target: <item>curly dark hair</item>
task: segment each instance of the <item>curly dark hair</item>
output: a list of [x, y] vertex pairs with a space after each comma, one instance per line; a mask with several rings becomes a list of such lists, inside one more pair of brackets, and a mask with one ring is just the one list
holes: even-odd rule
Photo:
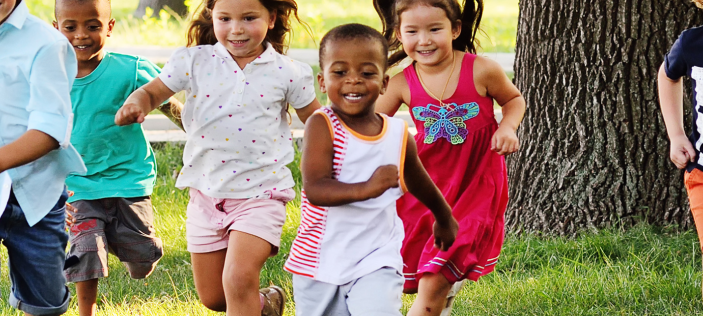
[[328, 43], [343, 40], [365, 39], [371, 42], [376, 42], [381, 44], [384, 58], [384, 67], [387, 62], [388, 50], [388, 42], [383, 36], [383, 35], [373, 28], [362, 24], [352, 23], [338, 26], [330, 30], [322, 39], [320, 43], [319, 54], [320, 69], [324, 69], [325, 51]]
[[431, 7], [436, 7], [444, 10], [454, 29], [459, 25], [458, 21], [461, 21], [461, 32], [459, 37], [453, 41], [452, 45], [455, 50], [470, 52], [475, 53], [479, 43], [476, 39], [476, 36], [483, 13], [483, 0], [464, 0], [464, 4], [462, 7], [457, 0], [374, 0], [374, 6], [382, 21], [383, 27], [383, 35], [388, 40], [391, 53], [388, 63], [392, 67], [408, 56], [403, 50], [402, 44], [398, 39], [396, 35], [400, 25], [400, 17], [403, 12], [412, 8], [418, 5], [423, 5]]
[[[291, 32], [291, 21], [293, 17], [303, 26], [310, 35], [311, 33], [309, 26], [298, 17], [298, 6], [295, 0], [259, 0], [262, 5], [270, 12], [276, 12], [276, 19], [273, 29], [268, 30], [265, 39], [266, 42], [270, 43], [277, 52], [283, 54], [287, 51], [290, 40], [287, 33]], [[187, 47], [210, 44], [210, 46], [218, 42], [215, 36], [212, 18], [212, 11], [217, 0], [206, 0], [201, 3], [192, 19], [187, 32]]]

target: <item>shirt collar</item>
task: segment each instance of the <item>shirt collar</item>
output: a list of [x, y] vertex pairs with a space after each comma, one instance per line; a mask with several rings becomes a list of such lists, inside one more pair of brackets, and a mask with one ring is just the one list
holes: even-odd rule
[[27, 7], [25, 1], [22, 1], [14, 10], [3, 24], [11, 25], [20, 30], [29, 16], [29, 12]]
[[[254, 64], [261, 64], [270, 62], [274, 60], [275, 53], [277, 53], [271, 44], [267, 42], [266, 44], [266, 48], [263, 53], [256, 58], [250, 63]], [[227, 50], [221, 43], [217, 42], [214, 46], [214, 51], [217, 56], [224, 59], [231, 59], [231, 55]]]

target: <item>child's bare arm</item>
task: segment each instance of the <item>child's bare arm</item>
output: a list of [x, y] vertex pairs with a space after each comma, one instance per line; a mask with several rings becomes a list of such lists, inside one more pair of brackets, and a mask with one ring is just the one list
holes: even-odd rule
[[115, 123], [120, 126], [135, 123], [143, 123], [145, 116], [176, 93], [170, 90], [159, 78], [155, 79], [136, 90], [129, 96], [122, 107], [118, 111], [115, 118]]
[[670, 160], [680, 169], [684, 169], [689, 161], [693, 162], [696, 156], [696, 152], [691, 143], [685, 134], [683, 118], [683, 85], [682, 80], [672, 80], [666, 74], [664, 62], [660, 68], [658, 74], [658, 85], [660, 105], [667, 131], [671, 143], [670, 152]]
[[491, 144], [491, 149], [501, 155], [511, 154], [515, 152], [519, 149], [519, 141], [516, 134], [516, 131], [523, 118], [525, 111], [525, 101], [518, 89], [513, 84], [507, 76], [501, 66], [496, 62], [486, 58], [479, 57], [476, 59], [477, 85], [477, 90], [484, 90], [485, 95], [492, 97], [501, 107], [503, 116], [498, 129], [494, 134]]
[[435, 218], [435, 223], [433, 227], [433, 231], [435, 238], [435, 246], [443, 251], [447, 251], [454, 241], [458, 230], [458, 225], [451, 212], [451, 208], [446, 201], [439, 190], [428, 175], [418, 156], [415, 142], [412, 137], [408, 137], [406, 152], [404, 175], [406, 185], [410, 193], [431, 210]]
[[182, 117], [183, 105], [180, 101], [173, 97], [170, 97], [168, 103], [163, 104], [159, 105], [158, 109], [176, 125], [182, 130], [184, 129], [182, 122]]
[[0, 146], [0, 172], [10, 169], [18, 167], [36, 160], [47, 154], [53, 150], [59, 148], [59, 142], [54, 138], [43, 132], [31, 129], [26, 132], [16, 140], [4, 146]]
[[315, 111], [321, 107], [321, 105], [317, 99], [315, 98], [310, 104], [302, 108], [298, 109], [296, 109], [296, 114], [303, 124], [305, 124], [307, 120]]
[[379, 96], [375, 104], [377, 113], [383, 113], [389, 116], [393, 116], [404, 102], [403, 97], [403, 91], [408, 90], [407, 83], [402, 73], [400, 73], [392, 77], [389, 82], [388, 87], [385, 92], [380, 95]]
[[393, 165], [382, 166], [377, 169], [368, 181], [359, 183], [343, 183], [333, 178], [333, 161], [334, 153], [332, 136], [325, 118], [321, 115], [312, 115], [306, 124], [301, 167], [303, 179], [303, 186], [308, 200], [313, 204], [319, 206], [338, 206], [377, 197], [384, 193], [389, 188], [399, 186], [398, 168]]

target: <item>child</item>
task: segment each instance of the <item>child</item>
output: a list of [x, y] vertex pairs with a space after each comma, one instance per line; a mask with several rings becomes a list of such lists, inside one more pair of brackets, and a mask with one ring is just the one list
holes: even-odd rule
[[0, 4], [0, 100], [0, 216], [0, 239], [7, 248], [12, 289], [9, 295], [9, 304], [29, 315], [61, 315], [67, 310], [70, 298], [63, 273], [66, 246], [68, 237], [65, 231], [65, 203], [68, 197], [63, 183], [70, 172], [84, 173], [85, 168], [78, 153], [70, 144], [71, 126], [70, 88], [76, 75], [76, 61], [73, 49], [61, 34], [39, 19], [29, 14], [26, 3], [20, 0], [2, 0]]
[[[703, 27], [696, 27], [684, 31], [673, 45], [662, 63], [658, 75], [658, 86], [661, 109], [671, 144], [670, 153], [670, 160], [680, 169], [686, 169], [684, 176], [684, 183], [689, 196], [689, 201], [695, 224], [698, 232], [699, 240], [703, 242], [703, 159], [700, 154], [703, 143], [701, 135], [703, 128], [703, 72]], [[693, 94], [693, 123], [692, 133], [689, 137], [685, 136], [683, 117], [683, 83], [681, 79], [685, 76], [692, 78]], [[703, 0], [693, 0], [697, 7], [703, 9]]]
[[79, 315], [96, 315], [98, 279], [108, 276], [108, 249], [125, 264], [132, 278], [141, 279], [151, 274], [163, 253], [162, 241], [156, 237], [153, 222], [153, 211], [150, 198], [156, 178], [156, 163], [153, 151], [140, 125], [121, 127], [114, 124], [114, 116], [130, 93], [159, 75], [159, 68], [152, 63], [138, 57], [107, 52], [103, 49], [106, 39], [110, 35], [115, 22], [111, 17], [110, 0], [89, 0], [85, 1], [57, 0], [55, 9], [56, 19], [54, 26], [66, 36], [75, 49], [78, 61], [78, 74], [71, 91], [71, 98], [75, 117], [73, 127], [73, 142], [89, 170], [85, 176], [71, 175], [66, 180], [67, 187], [75, 193], [68, 199], [75, 211], [71, 216], [70, 243], [69, 256], [76, 256], [81, 261], [65, 270], [67, 281], [76, 283]]
[[283, 291], [275, 286], [258, 292], [259, 274], [267, 258], [277, 253], [286, 213], [285, 204], [294, 197], [294, 181], [286, 165], [293, 161], [294, 154], [290, 129], [287, 120], [287, 104], [292, 105], [303, 122], [320, 106], [315, 97], [311, 67], [281, 55], [286, 48], [285, 42], [292, 16], [297, 19], [297, 4], [292, 0], [211, 0], [204, 2], [189, 28], [189, 47], [178, 49], [171, 57], [159, 77], [136, 91], [130, 96], [114, 118], [119, 125], [141, 122], [150, 111], [177, 91], [186, 90], [186, 102], [183, 113], [183, 125], [188, 136], [183, 155], [184, 166], [175, 185], [180, 188], [190, 188], [190, 200], [187, 210], [186, 230], [196, 289], [203, 304], [212, 310], [225, 311], [230, 315], [282, 315], [285, 299]]
[[[405, 264], [405, 293], [418, 292], [418, 296], [408, 315], [439, 315], [452, 284], [467, 279], [476, 280], [494, 269], [502, 246], [504, 231], [504, 213], [508, 200], [507, 173], [503, 155], [514, 153], [519, 147], [516, 131], [526, 109], [524, 99], [496, 62], [475, 55], [474, 39], [479, 26], [483, 5], [481, 0], [469, 0], [462, 6], [455, 0], [375, 0], [375, 6], [384, 23], [385, 34], [393, 51], [388, 64], [394, 65], [407, 56], [414, 62], [391, 79], [387, 93], [378, 100], [379, 112], [393, 115], [403, 102], [410, 107], [418, 132], [416, 137], [420, 159], [450, 205], [461, 227], [454, 245], [449, 251], [440, 251], [432, 247], [432, 237], [429, 228], [433, 219], [427, 208], [410, 195], [398, 201], [399, 214], [405, 225], [405, 237], [402, 253]], [[499, 127], [494, 117], [493, 106], [495, 100], [502, 107], [503, 117]]]
[[385, 74], [388, 48], [386, 41], [378, 31], [360, 24], [348, 24], [333, 29], [321, 40], [320, 63], [323, 72], [317, 76], [321, 91], [328, 94], [331, 105], [316, 112], [306, 125], [302, 161], [302, 172], [305, 192], [302, 201], [302, 221], [284, 269], [292, 274], [297, 316], [346, 315], [400, 315], [401, 297], [403, 281], [400, 251], [403, 235], [402, 223], [396, 213], [396, 200], [408, 190], [429, 207], [437, 220], [434, 225], [434, 246], [445, 251], [452, 245], [458, 228], [448, 205], [423, 168], [417, 156], [415, 141], [408, 137], [407, 124], [402, 120], [376, 114], [374, 109], [376, 100], [386, 89], [389, 77]]

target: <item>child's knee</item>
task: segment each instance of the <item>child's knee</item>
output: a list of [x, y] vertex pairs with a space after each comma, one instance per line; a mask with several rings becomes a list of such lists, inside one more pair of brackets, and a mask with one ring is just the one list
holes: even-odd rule
[[128, 270], [132, 279], [143, 279], [149, 276], [154, 270], [158, 262], [148, 263], [150, 262], [140, 262], [138, 263], [125, 263]]
[[200, 300], [203, 305], [207, 308], [213, 311], [220, 312], [226, 312], [226, 300], [222, 297], [217, 297], [213, 295], [212, 296], [204, 295], [200, 295]]
[[242, 267], [230, 267], [232, 266], [224, 268], [222, 279], [223, 285], [228, 288], [228, 292], [234, 295], [240, 295], [245, 296], [250, 293], [251, 289], [258, 289], [259, 285], [259, 271], [255, 269]]

